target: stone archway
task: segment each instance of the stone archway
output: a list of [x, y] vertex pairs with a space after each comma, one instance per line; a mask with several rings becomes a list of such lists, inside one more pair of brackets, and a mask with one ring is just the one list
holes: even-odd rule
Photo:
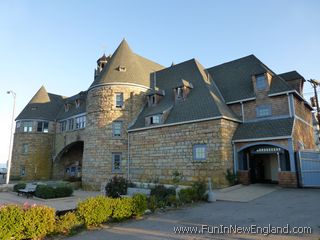
[[66, 180], [81, 181], [82, 173], [82, 162], [83, 156], [84, 142], [82, 141], [76, 141], [64, 147], [57, 156], [54, 160], [53, 165], [53, 179]]

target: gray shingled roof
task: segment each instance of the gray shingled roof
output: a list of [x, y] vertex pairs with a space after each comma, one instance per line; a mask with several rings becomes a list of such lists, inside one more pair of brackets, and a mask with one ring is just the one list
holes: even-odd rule
[[[159, 70], [163, 68], [163, 66], [151, 61], [136, 54], [132, 52], [132, 51], [125, 40], [123, 40], [110, 59], [100, 74], [94, 81], [90, 87], [92, 87], [101, 84], [118, 82], [139, 84], [148, 87], [150, 86], [150, 73]], [[126, 71], [119, 71], [119, 67], [124, 67]]]
[[[172, 108], [164, 124], [168, 124], [201, 119], [207, 118], [224, 116], [230, 118], [237, 119], [233, 112], [228, 108], [219, 95], [218, 91], [215, 86], [208, 82], [206, 73], [204, 69], [195, 59], [191, 59], [182, 63], [174, 65], [168, 68], [156, 72], [156, 87], [165, 90], [165, 95], [161, 100], [158, 105], [151, 107], [145, 107], [135, 123], [130, 129], [145, 127], [145, 117], [154, 114], [161, 113], [166, 110]], [[193, 87], [190, 92], [185, 101], [175, 103], [174, 98], [174, 93], [173, 89], [181, 83], [181, 78], [192, 84]]]
[[278, 93], [293, 90], [284, 80], [279, 77], [274, 73], [265, 65], [257, 58], [253, 54], [245, 57], [229, 62], [207, 69], [210, 74], [220, 90], [226, 102], [238, 101], [244, 99], [251, 98], [255, 97], [254, 91], [252, 83], [252, 76], [255, 75], [267, 72], [267, 71], [271, 73], [273, 77], [269, 93]]
[[303, 79], [304, 81], [304, 77], [300, 75], [297, 71], [291, 71], [289, 72], [284, 73], [278, 75], [286, 81], [289, 81], [299, 79]]
[[[71, 97], [67, 98], [64, 99], [63, 105], [57, 115], [56, 119], [59, 120], [65, 119], [70, 117], [73, 116], [87, 112], [86, 111], [86, 102], [87, 92], [81, 92]], [[78, 99], [80, 100], [80, 104], [78, 108], [76, 107], [75, 100]], [[69, 104], [69, 110], [67, 111], [65, 111], [64, 104]]]
[[59, 95], [52, 94], [47, 92], [44, 86], [42, 86], [37, 92], [26, 106], [22, 111], [17, 117], [16, 120], [27, 119], [33, 119], [52, 120], [56, 119], [57, 114], [62, 106], [63, 106], [63, 97]]
[[264, 138], [273, 137], [290, 136], [292, 133], [294, 119], [292, 118], [285, 118], [283, 119], [269, 120], [265, 120], [257, 122], [251, 122], [240, 124], [237, 129], [233, 137], [233, 140], [242, 140], [249, 139]]

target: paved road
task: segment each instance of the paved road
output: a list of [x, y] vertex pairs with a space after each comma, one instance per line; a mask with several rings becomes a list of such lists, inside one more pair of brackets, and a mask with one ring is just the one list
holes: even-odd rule
[[320, 189], [281, 189], [249, 202], [236, 202], [218, 201], [214, 203], [204, 203], [188, 208], [170, 211], [166, 213], [160, 213], [149, 216], [142, 220], [136, 221], [131, 220], [119, 224], [109, 225], [105, 225], [102, 230], [86, 231], [67, 239], [72, 240], [81, 240], [88, 239], [92, 240], [113, 239], [130, 239], [137, 240], [146, 239], [150, 240], [169, 239], [264, 239], [264, 235], [249, 235], [245, 234], [239, 235], [188, 234], [174, 234], [173, 226], [193, 226], [200, 227], [203, 225], [218, 226], [222, 224], [226, 226], [232, 225], [247, 226], [253, 225], [264, 226], [271, 224], [274, 226], [286, 226], [287, 223], [291, 226], [305, 226], [312, 227], [313, 234], [304, 236], [298, 235], [291, 236], [283, 235], [271, 235], [266, 239], [320, 239]]

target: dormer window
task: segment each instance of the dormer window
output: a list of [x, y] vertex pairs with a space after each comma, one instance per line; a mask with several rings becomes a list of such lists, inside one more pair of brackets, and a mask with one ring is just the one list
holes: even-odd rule
[[150, 122], [151, 126], [153, 124], [160, 124], [160, 116], [158, 115], [153, 115], [155, 116], [151, 116], [150, 118]]
[[76, 109], [77, 108], [81, 107], [80, 106], [80, 99], [76, 99], [75, 102]]
[[124, 66], [119, 66], [118, 69], [119, 72], [126, 72], [126, 67]]
[[193, 87], [192, 83], [186, 80], [182, 79], [179, 82], [178, 80], [177, 86], [174, 88], [175, 100], [185, 100], [189, 94], [191, 90]]
[[260, 75], [256, 75], [256, 89], [258, 90], [262, 90], [266, 89], [267, 85], [267, 83], [266, 79], [265, 74], [258, 74]]
[[176, 98], [178, 99], [182, 99], [183, 97], [183, 88], [182, 87], [178, 87], [177, 90], [177, 94]]
[[147, 94], [148, 98], [148, 105], [149, 107], [154, 106], [160, 102], [161, 100], [165, 95], [165, 91], [158, 88], [159, 87], [154, 87], [154, 88], [150, 90]]
[[70, 111], [69, 110], [69, 106], [70, 108], [69, 104], [65, 103], [67, 104], [64, 104], [65, 113], [66, 112]]

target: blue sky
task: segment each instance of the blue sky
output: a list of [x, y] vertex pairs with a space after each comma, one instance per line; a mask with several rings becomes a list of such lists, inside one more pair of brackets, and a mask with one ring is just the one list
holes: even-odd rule
[[[92, 81], [97, 58], [104, 53], [108, 54], [113, 52], [124, 36], [133, 50], [139, 54], [166, 66], [196, 57], [206, 68], [253, 53], [274, 71], [280, 73], [296, 69], [307, 79], [313, 78], [320, 79], [320, 1], [288, 1], [284, 0], [270, 1], [218, 1], [164, 0], [152, 1], [148, 0], [98, 1], [28, 0], [30, 1], [2, 0], [0, 4], [0, 111], [3, 130], [0, 139], [0, 162], [7, 162], [10, 131], [12, 97], [6, 94], [6, 90], [13, 89], [17, 94], [17, 103], [16, 116], [43, 84], [49, 92], [70, 96], [88, 88]], [[305, 92], [311, 92], [309, 86]], [[306, 98], [311, 96], [307, 93]]]

